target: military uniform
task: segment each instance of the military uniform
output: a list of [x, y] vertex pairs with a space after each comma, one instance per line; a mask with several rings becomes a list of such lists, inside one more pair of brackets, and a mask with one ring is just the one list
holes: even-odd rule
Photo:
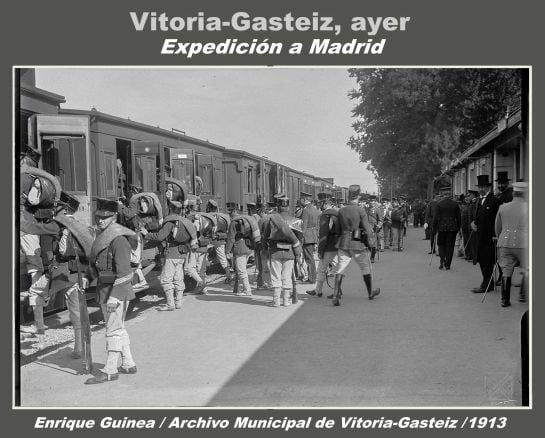
[[227, 214], [218, 212], [218, 205], [216, 201], [211, 199], [207, 202], [206, 212], [209, 214], [214, 216], [216, 229], [213, 234], [212, 245], [214, 246], [217, 258], [226, 275], [226, 284], [230, 284], [232, 278], [230, 268], [225, 251], [225, 246], [230, 220], [229, 216]]
[[[228, 207], [231, 211], [231, 222], [228, 230], [225, 250], [227, 254], [233, 254], [236, 277], [235, 284], [233, 292], [238, 295], [251, 296], [252, 293], [247, 271], [248, 256], [252, 252], [248, 245], [252, 246], [256, 245], [258, 250], [261, 237], [257, 222], [252, 217], [240, 215], [240, 207], [234, 203], [228, 203]], [[244, 290], [239, 294], [238, 289], [239, 282], [242, 286]], [[250, 231], [245, 228], [250, 226]], [[246, 236], [251, 234], [251, 238]]]
[[[498, 210], [495, 220], [495, 234], [498, 236], [497, 245], [499, 253], [498, 262], [502, 270], [502, 306], [506, 307], [510, 305], [510, 296], [511, 278], [513, 274], [514, 267], [518, 264], [524, 269], [528, 268], [529, 219], [528, 212], [528, 202], [521, 196], [515, 196], [511, 202], [501, 205]], [[526, 192], [527, 188], [527, 183], [513, 183], [515, 194]], [[525, 302], [525, 297], [524, 284], [521, 284], [520, 300]]]
[[308, 295], [321, 297], [322, 293], [323, 285], [326, 280], [327, 271], [330, 265], [334, 271], [338, 263], [338, 251], [336, 247], [338, 238], [336, 224], [338, 217], [338, 210], [333, 208], [328, 208], [321, 213], [319, 223], [319, 234], [318, 253], [319, 261], [317, 271], [316, 289], [307, 292]]
[[318, 241], [318, 230], [320, 214], [318, 210], [309, 200], [311, 195], [301, 191], [301, 196], [307, 203], [304, 207], [301, 213], [303, 232], [303, 256], [308, 268], [308, 282], [312, 283], [316, 282], [316, 265], [314, 255], [316, 245]]
[[340, 209], [338, 213], [338, 219], [336, 223], [336, 233], [339, 237], [336, 246], [338, 250], [338, 263], [335, 270], [335, 297], [333, 301], [333, 305], [339, 305], [341, 296], [341, 285], [344, 273], [349, 264], [352, 259], [356, 261], [363, 276], [364, 282], [367, 288], [369, 299], [372, 299], [380, 293], [380, 289], [373, 290], [372, 286], [371, 265], [367, 248], [364, 242], [366, 234], [368, 237], [372, 232], [365, 210], [357, 205], [357, 201], [360, 191], [360, 187], [356, 185], [349, 186], [349, 194], [350, 204]]
[[[106, 325], [106, 346], [108, 353], [107, 361], [101, 375], [89, 379], [84, 383], [91, 384], [100, 383], [118, 379], [118, 372], [132, 374], [136, 372], [136, 366], [130, 350], [130, 339], [125, 326], [125, 319], [128, 302], [135, 297], [132, 287], [133, 273], [130, 266], [131, 245], [128, 240], [136, 238], [134, 232], [114, 222], [110, 222], [98, 235], [91, 248], [90, 261], [91, 268], [88, 276], [89, 280], [97, 277], [97, 300], [101, 307]], [[97, 202], [97, 217], [106, 222], [117, 213], [117, 202], [99, 198]], [[121, 356], [122, 361], [121, 368], [118, 369], [118, 361]]]
[[383, 216], [378, 206], [371, 204], [366, 210], [368, 216], [369, 224], [371, 228], [371, 233], [368, 237], [368, 243], [371, 249], [371, 262], [374, 263], [376, 252], [379, 245], [379, 239], [378, 233], [382, 230], [383, 222]]
[[273, 307], [279, 307], [281, 298], [284, 306], [289, 306], [291, 302], [290, 299], [294, 286], [293, 282], [294, 272], [294, 261], [302, 254], [301, 243], [294, 231], [294, 227], [299, 229], [302, 234], [301, 221], [290, 216], [288, 211], [289, 207], [289, 199], [282, 197], [278, 197], [277, 202], [279, 213], [272, 213], [264, 224], [264, 229], [263, 240], [266, 241], [270, 252], [270, 265], [271, 281], [273, 289]]
[[172, 310], [181, 308], [184, 289], [185, 291], [184, 274], [184, 265], [192, 249], [197, 247], [197, 232], [195, 226], [188, 220], [180, 216], [182, 209], [182, 204], [172, 200], [171, 214], [165, 218], [161, 230], [156, 233], [147, 233], [146, 239], [165, 243], [166, 247], [164, 251], [165, 259], [159, 279], [167, 300], [167, 310]]

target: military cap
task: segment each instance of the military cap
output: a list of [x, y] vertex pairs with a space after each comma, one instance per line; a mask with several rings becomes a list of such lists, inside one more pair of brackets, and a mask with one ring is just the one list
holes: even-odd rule
[[26, 156], [27, 157], [37, 164], [39, 163], [41, 157], [41, 153], [36, 149], [35, 149], [30, 146], [25, 144], [22, 149], [21, 154], [22, 156]]
[[218, 208], [218, 203], [213, 199], [209, 199], [207, 202], [207, 204], [211, 206], [211, 207]]
[[489, 176], [487, 175], [478, 175], [477, 178], [477, 187], [490, 186], [493, 184], [489, 181]]
[[74, 213], [78, 210], [79, 206], [80, 203], [78, 199], [62, 190], [61, 193], [60, 198], [58, 202], [58, 203], [65, 208], [66, 211], [70, 213]]
[[360, 186], [358, 185], [350, 185], [348, 189], [348, 198], [351, 199], [356, 199], [359, 197], [361, 190]]
[[97, 209], [95, 213], [96, 216], [105, 217], [110, 217], [114, 215], [118, 212], [118, 205], [117, 201], [105, 198], [100, 198], [96, 198], [97, 205]]
[[289, 199], [286, 197], [282, 197], [284, 198], [278, 198], [277, 201], [277, 206], [280, 207], [289, 207]]
[[256, 208], [257, 206], [258, 205], [254, 202], [249, 202], [246, 204], [248, 208]]
[[301, 191], [300, 194], [300, 198], [304, 199], [305, 198], [312, 198], [312, 195], [306, 192]]
[[324, 200], [328, 199], [332, 198], [332, 195], [324, 192], [321, 192], [317, 194], [317, 197], [319, 201], [326, 201]]
[[520, 181], [512, 184], [513, 188], [513, 192], [524, 192], [528, 191], [529, 187], [527, 182], [521, 181]]

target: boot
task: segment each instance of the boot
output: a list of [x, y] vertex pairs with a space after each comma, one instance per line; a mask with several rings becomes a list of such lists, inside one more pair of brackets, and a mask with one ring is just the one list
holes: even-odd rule
[[343, 278], [343, 274], [336, 274], [335, 277], [334, 293], [334, 297], [332, 301], [333, 306], [339, 306], [340, 304], [340, 300], [342, 295], [341, 286]]
[[183, 291], [177, 291], [175, 297], [175, 308], [177, 309], [181, 309], [182, 307]]
[[522, 276], [520, 286], [519, 298], [519, 302], [525, 303], [526, 301], [526, 274], [522, 274]]
[[229, 266], [225, 267], [225, 284], [226, 284], [230, 285], [232, 281], [232, 275]]
[[167, 303], [167, 310], [169, 311], [173, 311], [175, 307], [174, 302], [174, 294], [173, 290], [164, 290], [165, 294]]
[[233, 290], [233, 294], [237, 294], [238, 292], [238, 278], [239, 277], [235, 276], [234, 281]]
[[272, 302], [273, 307], [280, 307], [280, 302], [281, 288], [273, 288], [273, 304]]
[[36, 329], [37, 334], [44, 334], [45, 332], [44, 318], [43, 311], [44, 306], [42, 305], [35, 305], [36, 306], [33, 306], [34, 320], [34, 324]]
[[369, 300], [371, 300], [375, 297], [380, 294], [380, 288], [378, 288], [374, 290], [372, 288], [372, 279], [371, 274], [368, 274], [363, 276], [364, 282], [366, 286]]
[[291, 294], [292, 290], [290, 289], [283, 289], [283, 306], [289, 306], [291, 303]]
[[83, 355], [82, 334], [82, 329], [80, 328], [78, 329], [74, 329], [74, 346], [73, 351], [71, 354], [71, 358], [74, 359], [80, 359]]
[[377, 251], [376, 247], [373, 247], [371, 250], [371, 263], [374, 263], [375, 262], [375, 258], [376, 252]]
[[510, 295], [511, 281], [511, 277], [502, 277], [501, 282], [501, 307], [506, 307], [510, 306]]

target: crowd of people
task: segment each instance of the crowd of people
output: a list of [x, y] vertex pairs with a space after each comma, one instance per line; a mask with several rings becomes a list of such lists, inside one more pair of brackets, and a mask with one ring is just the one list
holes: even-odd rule
[[85, 383], [94, 384], [116, 380], [120, 374], [133, 374], [138, 371], [130, 349], [130, 339], [124, 324], [129, 302], [137, 291], [149, 287], [142, 269], [144, 248], [155, 248], [158, 255], [156, 262], [161, 271], [159, 280], [167, 302], [161, 310], [172, 311], [182, 308], [184, 294], [190, 283], [195, 293], [208, 294], [206, 267], [208, 259], [216, 260], [235, 296], [252, 297], [252, 289], [247, 268], [250, 257], [254, 260], [257, 272], [256, 288], [272, 290], [270, 305], [274, 307], [288, 306], [297, 300], [296, 281], [301, 281], [316, 285], [307, 295], [321, 297], [328, 274], [334, 278], [333, 293], [327, 296], [335, 307], [341, 304], [343, 279], [350, 261], [354, 260], [360, 270], [368, 299], [372, 300], [380, 294], [380, 288], [374, 287], [372, 265], [384, 250], [402, 251], [410, 213], [415, 227], [423, 226], [431, 243], [430, 255], [439, 249], [440, 269], [450, 270], [457, 238], [462, 242], [464, 258], [480, 264], [483, 280], [476, 293], [490, 290], [496, 259], [496, 246], [502, 285], [502, 306], [508, 306], [511, 279], [515, 265], [526, 267], [527, 230], [526, 183], [514, 183], [512, 201], [505, 186], [497, 197], [491, 193], [487, 176], [479, 176], [479, 193], [471, 191], [457, 202], [447, 196], [438, 196], [428, 204], [417, 200], [410, 205], [405, 197], [382, 199], [363, 193], [358, 185], [349, 186], [347, 202], [335, 199], [329, 193], [319, 193], [315, 201], [309, 193], [301, 192], [294, 215], [290, 215], [290, 199], [280, 192], [274, 196], [275, 201], [263, 204], [249, 203], [244, 214], [242, 205], [227, 201], [225, 214], [214, 199], [207, 200], [204, 211], [197, 211], [195, 197], [180, 198], [173, 184], [166, 184], [165, 206], [154, 193], [136, 193], [127, 201], [96, 198], [95, 227], [88, 228], [75, 218], [79, 205], [78, 200], [61, 190], [56, 178], [38, 168], [40, 153], [29, 146], [21, 157], [20, 213], [20, 245], [21, 261], [30, 277], [28, 301], [34, 312], [34, 325], [20, 329], [30, 335], [44, 333], [43, 309], [52, 297], [52, 283], [62, 284], [74, 332], [73, 359], [87, 357], [85, 290], [94, 285], [105, 322], [108, 357], [104, 369]]
[[497, 192], [493, 194], [493, 185], [488, 175], [478, 175], [477, 190], [470, 190], [454, 199], [448, 194], [443, 195], [439, 194], [427, 205], [425, 217], [426, 239], [430, 240], [430, 255], [438, 254], [440, 258], [439, 270], [450, 270], [456, 247], [458, 256], [480, 267], [482, 280], [479, 286], [471, 290], [475, 293], [486, 293], [492, 291], [496, 285], [501, 285], [501, 307], [509, 307], [512, 278], [515, 267], [520, 267], [522, 276], [518, 301], [526, 302], [527, 292], [529, 227], [528, 204], [528, 183], [523, 181], [515, 182], [510, 187], [507, 172], [498, 172], [497, 185]]

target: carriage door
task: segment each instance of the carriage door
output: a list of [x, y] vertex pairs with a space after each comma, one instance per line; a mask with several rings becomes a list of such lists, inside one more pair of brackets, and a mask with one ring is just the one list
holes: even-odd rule
[[193, 150], [187, 149], [173, 149], [171, 152], [172, 177], [185, 183], [190, 194], [195, 194], [194, 187], [194, 154]]
[[28, 121], [28, 143], [39, 150], [42, 155], [39, 167], [56, 177], [59, 181], [63, 191], [77, 198], [80, 203], [79, 209], [74, 216], [83, 223], [89, 225], [93, 223], [91, 215], [91, 196], [95, 193], [96, 187], [92, 186], [89, 118], [85, 116], [55, 115], [32, 115]]
[[141, 188], [143, 192], [152, 192], [158, 195], [162, 205], [165, 205], [165, 177], [167, 172], [170, 173], [169, 169], [170, 163], [170, 154], [168, 148], [159, 142], [152, 142], [138, 141], [133, 143], [133, 184]]

